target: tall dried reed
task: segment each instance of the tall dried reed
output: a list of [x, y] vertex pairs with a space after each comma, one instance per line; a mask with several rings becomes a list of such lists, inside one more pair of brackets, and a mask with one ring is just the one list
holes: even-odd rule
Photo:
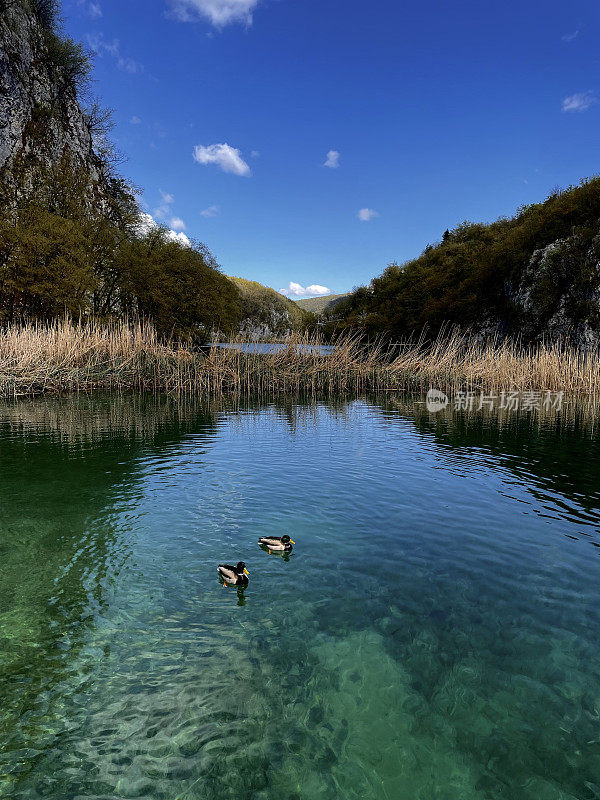
[[346, 335], [335, 341], [331, 355], [322, 354], [320, 338], [307, 335], [292, 336], [278, 351], [265, 353], [243, 348], [248, 340], [237, 339], [238, 349], [226, 349], [213, 346], [202, 350], [159, 340], [152, 326], [146, 323], [76, 323], [65, 319], [53, 323], [10, 326], [0, 331], [0, 397], [101, 389], [116, 390], [143, 390], [212, 395], [227, 393], [267, 394], [295, 393], [328, 395], [372, 391], [426, 390], [431, 387], [449, 391], [467, 389], [494, 392], [502, 390], [562, 390], [574, 394], [600, 394], [600, 356], [598, 351], [583, 351], [557, 344], [525, 347], [511, 341], [482, 341], [456, 332], [429, 343], [423, 338], [386, 348], [381, 342], [366, 346], [356, 336]]
[[453, 332], [447, 335], [442, 334], [434, 343], [427, 343], [422, 339], [404, 344], [393, 361], [392, 369], [396, 383], [418, 388], [434, 387], [444, 390], [471, 390], [488, 392], [537, 390], [564, 391], [570, 394], [600, 394], [600, 353], [598, 349], [584, 350], [558, 342], [526, 346], [512, 340], [496, 339], [484, 341], [459, 332]]

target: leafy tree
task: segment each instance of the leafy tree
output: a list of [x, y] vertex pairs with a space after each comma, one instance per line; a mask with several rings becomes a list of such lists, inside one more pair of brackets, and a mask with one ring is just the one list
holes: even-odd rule
[[44, 37], [46, 45], [48, 63], [60, 72], [64, 82], [68, 85], [79, 89], [84, 88], [89, 82], [91, 67], [91, 59], [89, 54], [81, 43], [75, 42], [71, 37], [63, 37], [51, 30], [45, 30]]
[[170, 239], [166, 230], [155, 228], [142, 237], [132, 239], [124, 244], [119, 255], [120, 267], [119, 304], [123, 312], [150, 318], [161, 335], [200, 340], [204, 339], [212, 328], [229, 333], [240, 320], [239, 295], [234, 285], [218, 271], [217, 265], [207, 248], [198, 244], [189, 247]]
[[64, 218], [34, 205], [22, 211], [15, 223], [5, 219], [0, 225], [0, 236], [2, 259], [0, 270], [0, 305], [3, 317], [8, 322], [25, 317], [48, 319], [65, 312], [79, 314], [90, 310], [90, 296], [98, 281], [89, 262], [90, 243], [77, 221]]
[[55, 28], [58, 22], [60, 9], [60, 0], [29, 0], [29, 4], [39, 20], [41, 25], [46, 29], [51, 30]]
[[102, 187], [94, 176], [65, 157], [60, 164], [43, 172], [29, 198], [12, 209], [5, 205], [0, 227], [0, 319], [7, 321], [25, 317], [47, 319], [58, 314], [93, 314], [99, 317], [138, 315], [152, 320], [161, 335], [201, 340], [212, 327], [228, 333], [238, 324], [240, 317], [239, 291], [221, 272], [207, 248], [199, 243], [189, 247], [171, 239], [168, 231], [158, 228], [141, 235], [139, 228], [139, 209], [130, 186], [122, 179], [110, 178]]

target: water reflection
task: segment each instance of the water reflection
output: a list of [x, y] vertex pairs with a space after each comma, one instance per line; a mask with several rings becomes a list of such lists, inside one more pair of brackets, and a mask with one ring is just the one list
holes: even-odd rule
[[[26, 708], [35, 720], [34, 708], [51, 715], [52, 689], [73, 678], [71, 665], [84, 654], [87, 633], [110, 608], [114, 586], [131, 567], [132, 548], [131, 533], [143, 491], [139, 461], [141, 455], [164, 453], [191, 430], [209, 437], [217, 429], [214, 413], [184, 408], [166, 399], [122, 398], [107, 398], [28, 401], [2, 405], [0, 412], [0, 559], [2, 579], [0, 583], [0, 663], [3, 677], [0, 686], [0, 727], [3, 743], [3, 762], [9, 764], [12, 778], [32, 770], [33, 764], [62, 732], [48, 721], [35, 726], [31, 720], [25, 730], [14, 722]], [[92, 687], [91, 668], [77, 675], [76, 691], [82, 693]], [[34, 738], [38, 747], [24, 760], [22, 752]], [[111, 654], [108, 642], [103, 650], [94, 650], [100, 660]]]
[[418, 397], [404, 400], [373, 401], [381, 410], [389, 424], [396, 424], [399, 418], [411, 421], [422, 436], [433, 435], [437, 445], [448, 452], [452, 464], [468, 469], [474, 455], [483, 455], [495, 470], [500, 465], [514, 476], [516, 486], [525, 485], [539, 502], [536, 513], [583, 524], [578, 534], [589, 539], [591, 545], [600, 546], [600, 471], [600, 402], [599, 398], [567, 399], [562, 411], [536, 413], [520, 412], [454, 412], [451, 408], [434, 414], [428, 412]]
[[[253, 798], [429, 798], [440, 800], [527, 800], [592, 797], [600, 767], [597, 728], [600, 717], [600, 616], [598, 544], [600, 447], [596, 414], [590, 405], [550, 417], [428, 414], [416, 398], [302, 404], [287, 397], [265, 406], [259, 402], [181, 403], [169, 398], [103, 397], [4, 403], [0, 411], [0, 794], [15, 800], [93, 798]], [[247, 590], [221, 589], [214, 579], [215, 564], [239, 555], [246, 559], [252, 578]], [[259, 551], [257, 537], [291, 531], [296, 542], [294, 553], [275, 558]]]

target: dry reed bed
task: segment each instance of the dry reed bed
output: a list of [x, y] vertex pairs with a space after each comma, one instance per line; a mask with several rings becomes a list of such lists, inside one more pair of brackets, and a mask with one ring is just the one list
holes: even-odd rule
[[463, 389], [489, 392], [538, 390], [563, 391], [570, 394], [596, 395], [600, 393], [600, 352], [596, 350], [581, 350], [558, 343], [525, 347], [513, 341], [505, 340], [482, 341], [460, 333], [451, 333], [428, 345], [422, 341], [406, 344], [391, 364], [395, 380], [419, 389], [431, 387], [453, 391]]
[[319, 338], [296, 335], [280, 351], [266, 354], [213, 347], [203, 352], [159, 340], [151, 326], [143, 323], [102, 325], [94, 322], [82, 324], [61, 320], [49, 325], [11, 326], [0, 332], [0, 397], [101, 389], [163, 391], [191, 394], [253, 393], [260, 394], [289, 393], [328, 394], [353, 392], [436, 388], [447, 391], [466, 389], [496, 392], [503, 390], [561, 390], [574, 394], [600, 394], [600, 357], [597, 351], [586, 352], [558, 345], [525, 348], [508, 341], [481, 342], [456, 332], [429, 344], [422, 340], [407, 342], [398, 349], [386, 349], [380, 342], [365, 348], [355, 336], [347, 335], [337, 340], [331, 356], [319, 354]]

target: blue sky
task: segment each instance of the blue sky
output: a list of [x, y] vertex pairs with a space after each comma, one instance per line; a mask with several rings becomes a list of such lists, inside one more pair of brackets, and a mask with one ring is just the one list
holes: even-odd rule
[[115, 111], [114, 140], [127, 159], [121, 170], [140, 187], [147, 212], [177, 231], [208, 244], [226, 274], [242, 276], [281, 289], [293, 284], [342, 292], [369, 281], [390, 263], [416, 257], [428, 243], [438, 242], [444, 230], [464, 220], [488, 221], [512, 213], [521, 205], [543, 199], [556, 185], [565, 186], [600, 171], [600, 5], [596, 0], [507, 2], [358, 0], [64, 0], [66, 31], [96, 49], [94, 92]]

